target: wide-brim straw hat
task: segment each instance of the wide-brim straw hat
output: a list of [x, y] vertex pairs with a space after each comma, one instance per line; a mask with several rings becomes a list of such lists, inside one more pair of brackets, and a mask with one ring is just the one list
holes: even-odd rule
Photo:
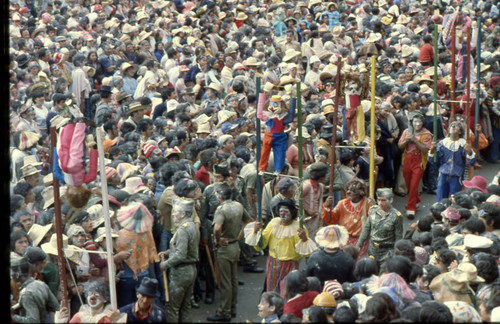
[[202, 123], [204, 124], [199, 124], [197, 128], [197, 133], [200, 134], [204, 133], [209, 134], [211, 133], [211, 130], [210, 123]]
[[410, 46], [405, 44], [405, 45], [402, 46], [402, 49], [401, 56], [404, 58], [411, 56], [413, 53], [413, 51]]
[[378, 41], [382, 38], [382, 35], [379, 33], [370, 33], [370, 34], [367, 40], [365, 41], [368, 43], [372, 43]]
[[232, 117], [238, 115], [233, 111], [226, 110], [222, 110], [218, 112], [218, 122], [216, 126], [218, 128], [225, 122], [229, 120]]
[[294, 50], [296, 49], [291, 48], [286, 50], [285, 55], [283, 58], [283, 61], [286, 62], [293, 59], [294, 58], [300, 55], [302, 53], [299, 51]]
[[33, 246], [38, 246], [39, 244], [46, 235], [51, 229], [53, 225], [54, 224], [50, 223], [44, 226], [34, 223], [28, 232], [28, 235], [31, 241]]
[[331, 249], [341, 248], [347, 243], [349, 236], [347, 229], [343, 226], [337, 225], [328, 225], [330, 226], [322, 227], [317, 233], [315, 239], [316, 243], [321, 247]]
[[280, 86], [284, 86], [290, 84], [294, 84], [298, 82], [298, 80], [288, 75], [283, 75], [280, 79]]
[[251, 56], [243, 62], [243, 65], [252, 67], [259, 66], [260, 64], [255, 57]]
[[[99, 243], [103, 241], [106, 237], [106, 228], [104, 227], [100, 227], [97, 229], [96, 238], [93, 240], [97, 243]], [[111, 237], [114, 238], [118, 238], [118, 234], [114, 231], [112, 229], [111, 233]]]
[[123, 189], [131, 195], [141, 192], [147, 191], [149, 189], [144, 184], [141, 178], [137, 176], [138, 177], [131, 177], [125, 180], [125, 186]]
[[239, 12], [236, 18], [236, 20], [240, 21], [244, 21], [248, 19], [248, 16], [243, 12]]
[[220, 90], [222, 90], [220, 86], [213, 82], [211, 82], [207, 88], [209, 88], [215, 91], [220, 92], [222, 91]]

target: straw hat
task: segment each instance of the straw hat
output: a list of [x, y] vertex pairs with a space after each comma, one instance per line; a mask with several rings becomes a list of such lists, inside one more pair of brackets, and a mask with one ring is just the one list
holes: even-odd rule
[[382, 35], [379, 33], [370, 33], [370, 35], [368, 39], [365, 41], [368, 43], [372, 43], [378, 41], [382, 38]]
[[486, 281], [481, 277], [477, 275], [477, 268], [472, 263], [468, 262], [463, 262], [459, 264], [457, 268], [452, 271], [451, 272], [451, 276], [455, 281], [463, 283], [467, 282], [472, 283], [482, 283]]
[[201, 125], [209, 122], [210, 121], [210, 117], [203, 113], [204, 114], [201, 114], [194, 119], [197, 124], [197, 125]]
[[410, 18], [404, 15], [400, 15], [398, 18], [397, 23], [400, 24], [405, 25], [409, 23], [410, 22]]
[[420, 79], [419, 81], [418, 79], [418, 84], [422, 84], [421, 83], [426, 81], [429, 82], [433, 82], [433, 80], [430, 76], [425, 74], [426, 75], [423, 75]]
[[337, 37], [346, 29], [343, 26], [339, 25], [332, 27], [332, 34]]
[[22, 173], [21, 179], [41, 172], [41, 170], [31, 164], [29, 164], [24, 166], [20, 169]]
[[148, 190], [148, 187], [145, 186], [141, 178], [137, 176], [138, 177], [131, 177], [125, 180], [125, 186], [123, 189], [131, 195]]
[[236, 116], [236, 112], [227, 110], [222, 110], [218, 112], [218, 124], [215, 126], [218, 128], [225, 122], [229, 120], [231, 117]]
[[139, 233], [147, 232], [151, 230], [153, 222], [153, 217], [145, 205], [139, 202], [130, 202], [127, 206], [121, 207], [118, 211], [117, 218], [122, 228]]
[[248, 19], [248, 16], [243, 12], [239, 12], [236, 18], [236, 20], [240, 21], [244, 21]]
[[405, 44], [405, 45], [402, 46], [401, 56], [404, 58], [408, 57], [412, 55], [413, 55], [413, 51], [410, 46]]
[[[302, 138], [309, 139], [311, 138], [311, 136], [308, 131], [307, 128], [307, 127], [302, 126]], [[295, 137], [297, 137], [298, 139], [299, 133], [299, 129], [297, 128], [295, 132]]]
[[215, 91], [220, 92], [221, 90], [220, 86], [213, 82], [211, 82], [207, 88], [209, 88]]
[[50, 223], [44, 226], [34, 223], [28, 232], [29, 237], [32, 242], [33, 246], [38, 246], [39, 244], [46, 235], [51, 229], [54, 223]]
[[137, 23], [138, 22], [143, 19], [147, 19], [148, 17], [146, 13], [142, 11], [141, 11], [137, 14], [136, 19]]
[[66, 118], [59, 115], [55, 115], [50, 121], [51, 125], [55, 127], [58, 129], [65, 126], [70, 120], [70, 118]]
[[[97, 229], [96, 238], [93, 240], [97, 243], [99, 243], [103, 241], [106, 237], [106, 228], [104, 227], [100, 227]], [[114, 231], [112, 229], [111, 236], [113, 238], [118, 238], [118, 234]]]
[[[88, 210], [87, 211], [90, 215], [90, 217], [92, 221], [93, 228], [97, 228], [105, 222], [104, 216], [103, 213], [103, 208], [102, 204], [95, 204], [86, 209]], [[110, 209], [108, 214], [110, 218], [114, 216], [114, 211]]]
[[416, 27], [414, 31], [415, 34], [419, 34], [425, 29], [423, 28], [419, 26], [420, 27]]
[[[62, 237], [63, 245], [63, 249], [69, 249], [73, 251], [64, 251], [65, 256], [70, 260], [76, 263], [79, 263], [79, 257], [76, 251], [81, 250], [81, 249], [73, 245], [68, 245], [68, 236], [63, 234]], [[48, 255], [58, 256], [57, 234], [55, 232], [51, 237], [49, 242], [41, 245], [42, 250]]]
[[280, 86], [284, 86], [290, 84], [294, 84], [298, 81], [292, 77], [288, 75], [283, 75], [280, 79]]
[[431, 88], [426, 84], [422, 84], [420, 87], [420, 89], [419, 93], [424, 94], [433, 94], [433, 89]]
[[294, 50], [296, 49], [291, 48], [286, 50], [285, 55], [283, 58], [283, 62], [286, 62], [300, 55], [302, 53], [299, 51]]
[[211, 133], [211, 130], [210, 123], [204, 123], [202, 124], [198, 124], [197, 133], [200, 134], [204, 133], [209, 134]]
[[128, 110], [127, 111], [128, 114], [130, 114], [137, 111], [145, 109], [144, 108], [144, 106], [139, 102], [133, 102], [135, 103], [131, 103]]
[[323, 227], [318, 231], [316, 235], [315, 240], [320, 247], [331, 249], [341, 248], [347, 243], [349, 236], [347, 229], [343, 226], [337, 225], [328, 225], [330, 226]]
[[254, 67], [255, 66], [261, 65], [260, 64], [255, 57], [251, 56], [242, 63], [246, 66]]

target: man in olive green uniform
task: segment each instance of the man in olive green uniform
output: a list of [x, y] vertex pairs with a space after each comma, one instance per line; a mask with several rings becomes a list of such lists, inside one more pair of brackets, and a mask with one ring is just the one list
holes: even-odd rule
[[236, 317], [236, 312], [238, 287], [237, 268], [237, 264], [240, 252], [240, 248], [238, 243], [241, 238], [243, 226], [252, 220], [241, 203], [231, 200], [232, 189], [227, 182], [219, 184], [216, 188], [216, 194], [220, 204], [215, 213], [213, 222], [214, 226], [214, 244], [218, 245], [217, 254], [217, 259], [221, 283], [220, 292], [221, 298], [220, 303], [215, 316], [208, 317], [207, 320], [212, 321], [230, 321], [231, 317]]
[[191, 299], [194, 283], [197, 275], [196, 264], [198, 260], [198, 247], [200, 236], [198, 229], [192, 219], [192, 215], [194, 206], [194, 201], [190, 201], [179, 198], [172, 201], [172, 214], [174, 222], [179, 226], [170, 242], [170, 248], [165, 252], [161, 252], [168, 255], [168, 259], [160, 264], [162, 270], [170, 269], [169, 274], [169, 301], [166, 307], [168, 322], [192, 322], [191, 311]]
[[392, 256], [395, 242], [402, 238], [403, 226], [402, 214], [392, 206], [393, 196], [392, 190], [388, 188], [382, 188], [377, 190], [377, 205], [370, 208], [368, 217], [356, 246], [360, 248], [366, 239], [370, 238], [370, 241], [368, 253], [377, 261], [379, 268], [379, 272], [383, 273], [386, 261]]

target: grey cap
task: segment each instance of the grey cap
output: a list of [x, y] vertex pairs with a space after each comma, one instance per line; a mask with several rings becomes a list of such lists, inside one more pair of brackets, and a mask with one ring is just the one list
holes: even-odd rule
[[34, 264], [39, 261], [41, 261], [45, 260], [47, 256], [45, 252], [39, 247], [33, 247], [31, 246], [26, 249], [24, 253], [24, 257], [29, 263]]
[[285, 192], [290, 190], [297, 182], [296, 180], [293, 180], [287, 177], [284, 177], [278, 182], [277, 187], [278, 191], [281, 192]]

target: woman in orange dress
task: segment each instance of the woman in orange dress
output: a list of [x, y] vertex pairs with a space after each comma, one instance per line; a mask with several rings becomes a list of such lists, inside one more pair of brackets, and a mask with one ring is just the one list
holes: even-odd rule
[[[348, 230], [349, 238], [346, 245], [356, 245], [362, 230], [363, 225], [367, 217], [369, 208], [376, 203], [373, 199], [366, 197], [367, 193], [367, 187], [364, 181], [358, 178], [354, 178], [345, 184], [346, 199], [340, 200], [336, 206], [332, 208], [333, 197], [329, 196], [324, 203], [322, 213], [322, 219], [326, 225], [339, 225], [343, 226]], [[365, 242], [360, 250], [359, 257], [365, 256], [367, 254], [368, 246]]]

